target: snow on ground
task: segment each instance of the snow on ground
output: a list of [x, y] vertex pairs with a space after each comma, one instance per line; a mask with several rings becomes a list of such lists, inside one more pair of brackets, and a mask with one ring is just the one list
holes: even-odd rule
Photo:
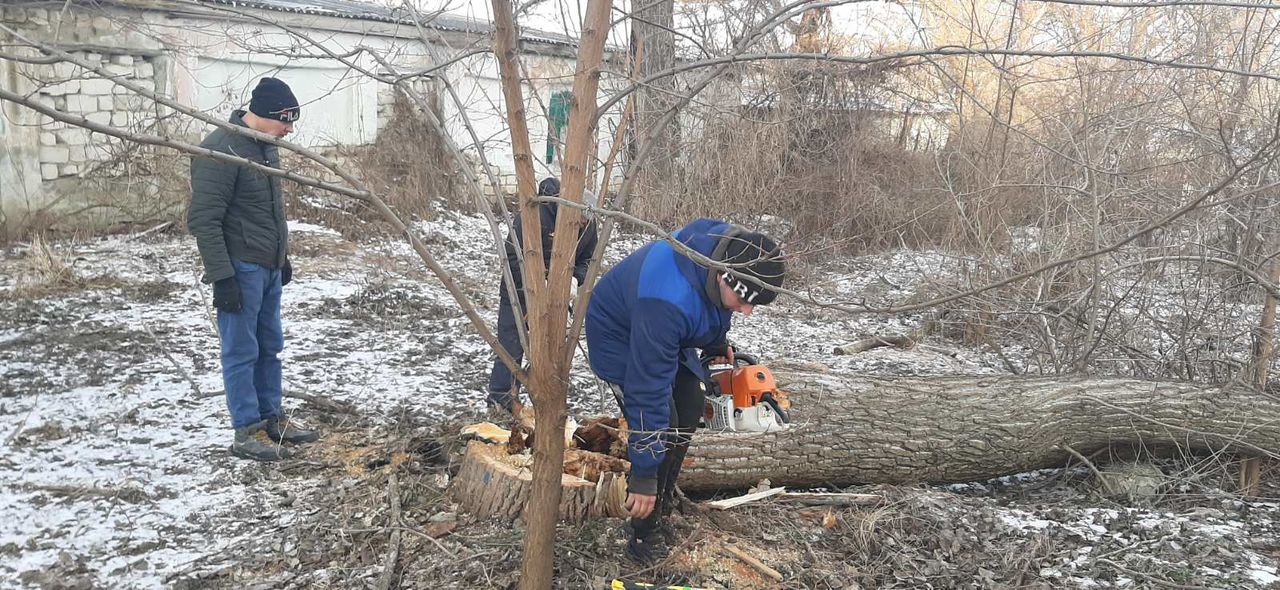
[[[125, 236], [54, 246], [83, 284], [43, 292], [28, 289], [31, 270], [23, 253], [0, 260], [0, 437], [0, 587], [37, 586], [73, 576], [112, 588], [165, 588], [194, 561], [242, 551], [275, 550], [263, 540], [307, 516], [304, 504], [288, 502], [320, 481], [227, 456], [231, 434], [221, 391], [217, 339], [193, 241], [189, 237], [153, 236], [135, 241]], [[323, 227], [291, 222], [295, 281], [284, 290], [286, 390], [353, 405], [362, 419], [377, 424], [408, 410], [431, 421], [479, 412], [492, 356], [442, 284], [430, 276], [407, 243], [389, 240], [354, 244]], [[918, 327], [924, 315], [836, 314], [787, 300], [736, 320], [731, 339], [762, 358], [820, 362], [848, 372], [893, 375], [1000, 374], [1002, 361], [989, 352], [951, 343], [940, 349], [877, 349], [853, 356], [832, 356], [832, 347], [876, 334], [908, 333]], [[903, 300], [967, 264], [941, 253], [897, 251], [853, 259], [841, 268], [808, 277], [815, 289], [835, 299], [865, 298], [872, 304]], [[491, 326], [495, 318], [498, 260], [488, 224], [478, 217], [446, 214], [415, 229]], [[1073, 508], [1058, 519], [1030, 506], [1001, 508], [999, 520], [1009, 535], [1060, 533], [1101, 545], [1109, 542], [1118, 510]], [[1245, 548], [1244, 537], [1275, 534], [1274, 527], [1238, 520], [1238, 507], [1177, 530], [1242, 551], [1239, 566], [1259, 588], [1276, 581], [1276, 560]], [[580, 414], [613, 410], [579, 354], [573, 376], [571, 411]], [[1124, 587], [1120, 580], [1097, 581], [1066, 562], [1046, 575], [1072, 587]], [[974, 495], [1051, 476], [1040, 472], [1009, 480], [959, 485], [938, 493]], [[1150, 530], [1182, 526], [1181, 515], [1145, 511], [1123, 516]], [[643, 244], [647, 236], [624, 235], [610, 245], [610, 263]], [[1257, 512], [1275, 515], [1274, 505]]]

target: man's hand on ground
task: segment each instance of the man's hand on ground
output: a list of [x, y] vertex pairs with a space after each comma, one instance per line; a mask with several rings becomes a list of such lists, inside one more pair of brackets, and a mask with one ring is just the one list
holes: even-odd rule
[[213, 305], [219, 310], [232, 313], [241, 311], [242, 307], [241, 292], [238, 283], [234, 277], [230, 277], [213, 282]]
[[653, 510], [656, 503], [656, 496], [633, 493], [629, 493], [625, 502], [625, 506], [628, 510], [631, 517], [638, 518], [646, 518]]

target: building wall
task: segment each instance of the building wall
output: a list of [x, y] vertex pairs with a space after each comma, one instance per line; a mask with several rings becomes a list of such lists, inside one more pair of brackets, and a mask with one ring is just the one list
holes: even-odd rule
[[[81, 179], [115, 155], [106, 139], [84, 129], [49, 119], [27, 108], [6, 102], [0, 105], [0, 146], [0, 207], [4, 211], [5, 225], [20, 223], [23, 216], [39, 212], [51, 204], [61, 204], [64, 208], [83, 207], [83, 203], [58, 197], [65, 192], [80, 190]], [[65, 17], [56, 10], [5, 8], [0, 15], [22, 33], [40, 39], [49, 37], [56, 31], [77, 57], [116, 75], [125, 75], [147, 89], [163, 88], [164, 78], [160, 44], [119, 28], [112, 21], [70, 10]], [[155, 109], [148, 109], [143, 100], [107, 79], [81, 79], [81, 69], [69, 63], [41, 65], [0, 61], [0, 69], [11, 88], [32, 97], [36, 102], [96, 123], [129, 129], [140, 129], [157, 118]]]
[[[394, 90], [332, 59], [304, 56], [315, 52], [261, 19], [281, 23], [320, 41], [329, 50], [340, 55], [362, 47], [381, 55], [401, 71], [421, 69], [462, 47], [484, 42], [453, 31], [438, 32], [432, 45], [423, 44], [414, 27], [333, 17], [260, 12], [228, 13], [180, 13], [113, 8], [108, 12], [73, 7], [68, 10], [3, 8], [0, 18], [26, 35], [70, 49], [75, 55], [217, 119], [224, 119], [233, 108], [244, 108], [258, 79], [271, 74], [288, 82], [303, 105], [301, 120], [290, 140], [309, 147], [374, 143], [379, 130], [389, 124]], [[185, 187], [133, 182], [145, 167], [120, 167], [127, 144], [68, 125], [10, 103], [1, 103], [0, 204], [8, 224], [53, 202], [65, 208], [131, 191], [136, 200], [147, 200], [155, 191], [182, 192]], [[214, 127], [160, 107], [109, 80], [86, 78], [71, 64], [29, 65], [0, 60], [0, 74], [53, 108], [103, 124], [196, 141]], [[447, 94], [436, 96], [451, 136], [472, 159], [473, 173], [480, 174], [478, 155], [462, 115], [466, 116], [507, 189], [514, 188], [514, 166], [495, 61], [487, 54], [457, 62], [446, 70], [462, 103], [461, 109]], [[544, 155], [549, 125], [545, 110], [553, 92], [572, 89], [573, 58], [569, 48], [526, 43], [525, 66], [533, 80], [524, 88], [534, 155]], [[386, 73], [368, 53], [353, 58], [361, 68]], [[559, 166], [538, 158], [538, 175], [557, 174]], [[95, 169], [121, 182], [85, 181]], [[440, 85], [420, 80], [419, 89], [440, 90]], [[607, 153], [610, 138], [601, 138], [602, 159]]]
[[[36, 202], [42, 190], [39, 151], [39, 127], [27, 122], [29, 110], [7, 101], [0, 101], [0, 213], [4, 214], [3, 224], [10, 224], [8, 212], [29, 209], [28, 204]], [[16, 62], [0, 60], [0, 82], [5, 88], [24, 93], [31, 90], [19, 73]]]

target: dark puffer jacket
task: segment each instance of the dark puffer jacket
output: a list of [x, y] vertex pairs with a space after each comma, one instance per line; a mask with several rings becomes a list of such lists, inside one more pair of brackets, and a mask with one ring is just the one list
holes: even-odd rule
[[[229, 258], [261, 265], [272, 270], [282, 268], [288, 254], [288, 234], [279, 179], [248, 167], [205, 157], [194, 157], [191, 166], [192, 197], [187, 219], [189, 231], [196, 239], [205, 272], [204, 281], [212, 282], [236, 275]], [[277, 147], [219, 128], [208, 135], [200, 145], [206, 148], [238, 156], [279, 169], [280, 161]], [[229, 121], [245, 127], [242, 117], [245, 112], [241, 110], [233, 113]]]
[[[587, 223], [579, 232], [578, 244], [575, 251], [573, 277], [579, 286], [584, 280], [598, 241], [595, 219], [586, 219]], [[540, 205], [540, 226], [542, 234], [542, 250], [544, 261], [544, 268], [548, 273], [554, 244], [554, 229], [557, 221], [558, 203], [548, 202]], [[507, 262], [510, 267], [517, 289], [523, 289], [523, 279], [520, 269], [520, 259], [512, 239], [514, 235], [515, 242], [523, 246], [522, 217], [516, 211], [513, 224], [505, 243]], [[505, 280], [502, 286], [505, 290]]]

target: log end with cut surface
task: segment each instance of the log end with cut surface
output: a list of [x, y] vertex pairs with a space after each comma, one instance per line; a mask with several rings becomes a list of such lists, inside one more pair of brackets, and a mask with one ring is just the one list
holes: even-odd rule
[[[449, 493], [468, 512], [480, 517], [514, 521], [522, 517], [530, 491], [532, 456], [527, 454], [508, 455], [505, 446], [471, 441], [460, 469], [450, 486]], [[562, 492], [559, 515], [563, 520], [574, 522], [601, 517], [619, 517], [625, 515], [626, 480], [627, 464], [613, 457], [570, 448], [565, 455], [565, 473], [561, 478]]]

